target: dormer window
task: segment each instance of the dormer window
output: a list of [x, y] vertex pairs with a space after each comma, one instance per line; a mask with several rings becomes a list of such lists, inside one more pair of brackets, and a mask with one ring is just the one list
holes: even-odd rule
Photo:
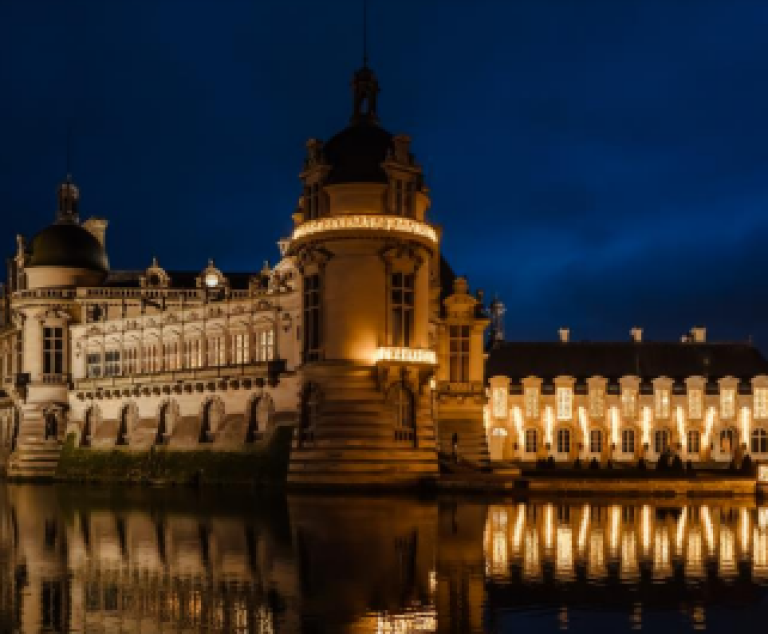
[[321, 188], [319, 183], [313, 183], [305, 187], [304, 202], [304, 220], [312, 220], [321, 217]]
[[392, 183], [393, 191], [393, 210], [395, 214], [408, 217], [413, 217], [413, 203], [415, 188], [415, 183], [412, 181], [407, 181], [400, 179], [393, 179]]

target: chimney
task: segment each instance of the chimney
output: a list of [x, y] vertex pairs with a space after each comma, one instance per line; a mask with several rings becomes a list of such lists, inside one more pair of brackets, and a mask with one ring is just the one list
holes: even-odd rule
[[563, 327], [558, 330], [560, 342], [563, 343], [568, 343], [569, 339], [570, 331], [568, 327]]
[[694, 326], [690, 331], [690, 339], [695, 343], [706, 343], [706, 328], [702, 326]]
[[105, 233], [109, 222], [105, 219], [96, 217], [92, 217], [84, 222], [82, 226], [98, 240], [102, 247], [105, 247]]
[[643, 328], [635, 326], [630, 330], [630, 334], [632, 339], [635, 343], [642, 343]]

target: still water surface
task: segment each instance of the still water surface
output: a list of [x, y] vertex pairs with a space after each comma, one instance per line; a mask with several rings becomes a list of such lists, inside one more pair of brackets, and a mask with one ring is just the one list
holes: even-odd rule
[[425, 500], [390, 497], [292, 495], [267, 498], [247, 492], [88, 488], [48, 486], [2, 486], [0, 490], [0, 632], [174, 632], [410, 634], [432, 632], [610, 632], [763, 631], [768, 621], [768, 509], [742, 503], [606, 502], [489, 501], [474, 498]]

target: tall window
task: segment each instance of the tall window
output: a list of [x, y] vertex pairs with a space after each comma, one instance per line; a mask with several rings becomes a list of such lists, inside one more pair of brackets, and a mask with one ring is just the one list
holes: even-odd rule
[[538, 418], [539, 414], [539, 390], [535, 387], [526, 387], [524, 391], [524, 401], [526, 417], [530, 419]]
[[101, 353], [99, 352], [88, 352], [86, 356], [86, 370], [88, 378], [97, 378], [101, 377], [102, 364]]
[[160, 371], [161, 357], [159, 347], [157, 344], [148, 344], [143, 347], [142, 363], [143, 367], [143, 372], [148, 373]]
[[557, 387], [556, 394], [556, 402], [557, 420], [570, 420], [572, 417], [573, 390], [569, 387]]
[[656, 417], [666, 419], [670, 417], [670, 390], [665, 388], [655, 390], [655, 409]]
[[492, 407], [493, 417], [499, 419], [507, 418], [508, 414], [507, 391], [504, 387], [494, 387], [492, 393]]
[[404, 216], [412, 217], [413, 213], [413, 203], [415, 187], [415, 183], [396, 179], [393, 181], [394, 193], [394, 210], [396, 214]]
[[123, 360], [124, 374], [130, 376], [139, 372], [138, 361], [138, 351], [136, 347], [125, 348], [123, 352]]
[[256, 362], [265, 362], [273, 360], [275, 355], [274, 334], [274, 329], [269, 327], [256, 330]]
[[470, 326], [465, 326], [451, 325], [449, 328], [449, 335], [450, 357], [449, 362], [450, 382], [469, 382], [469, 360], [470, 338]]
[[194, 339], [188, 339], [184, 341], [184, 364], [185, 368], [193, 369], [202, 367], [203, 363], [203, 346], [202, 341], [199, 337]]
[[721, 412], [720, 414], [722, 419], [730, 419], [734, 418], [735, 414], [736, 390], [733, 388], [725, 388], [721, 390], [720, 399], [720, 408]]
[[411, 444], [415, 443], [416, 437], [414, 403], [413, 396], [406, 386], [401, 383], [397, 383], [390, 388], [389, 401], [394, 413], [395, 432], [395, 440]]
[[43, 330], [43, 356], [44, 366], [43, 370], [44, 374], [62, 374], [64, 371], [64, 351], [63, 328], [59, 327], [45, 327]]
[[172, 342], [167, 342], [162, 344], [164, 369], [170, 371], [178, 370], [180, 366], [179, 359], [179, 344], [176, 340]]
[[410, 347], [412, 338], [414, 309], [414, 274], [394, 273], [391, 277], [390, 289], [391, 293], [391, 326], [392, 346], [401, 347]]
[[623, 388], [621, 395], [622, 415], [626, 418], [633, 418], [636, 414], [636, 409], [637, 391], [633, 388]]
[[222, 366], [226, 364], [225, 353], [225, 339], [223, 335], [207, 337], [208, 366]]
[[688, 392], [689, 417], [693, 419], [699, 419], [702, 417], [703, 407], [703, 394], [701, 389], [693, 388]]
[[768, 418], [768, 388], [764, 387], [756, 387], [754, 390], [754, 417], [756, 418], [763, 419]]
[[687, 450], [689, 454], [698, 454], [700, 451], [700, 432], [697, 430], [689, 430], [687, 434]]
[[590, 416], [594, 418], [601, 418], [604, 414], [605, 392], [604, 388], [600, 387], [595, 387], [589, 390], [589, 406]]
[[768, 453], [768, 432], [762, 428], [755, 428], [751, 434], [751, 453]]
[[622, 432], [622, 452], [624, 453], [633, 454], [635, 451], [635, 434], [634, 430], [630, 429], [624, 429]]
[[318, 218], [321, 214], [320, 207], [320, 193], [321, 191], [319, 183], [316, 183], [305, 187], [305, 204], [306, 220], [310, 220]]
[[231, 356], [233, 364], [241, 365], [249, 362], [249, 337], [248, 333], [243, 332], [239, 332], [232, 335], [231, 341], [232, 347]]
[[657, 430], [654, 435], [654, 451], [658, 454], [665, 452], [669, 447], [669, 434], [667, 430]]
[[319, 360], [322, 346], [321, 325], [321, 289], [320, 278], [318, 274], [304, 276], [303, 304], [304, 303], [304, 362]]
[[594, 429], [590, 431], [590, 452], [593, 453], [598, 453], [598, 454], [602, 452], [602, 434], [600, 429]]
[[564, 428], [558, 429], [557, 438], [557, 452], [563, 454], [570, 453], [570, 430]]
[[537, 442], [537, 430], [533, 429], [528, 429], [525, 433], [525, 453], [536, 453], [538, 449]]
[[112, 350], [106, 350], [104, 357], [104, 376], [107, 377], [119, 376], [121, 371], [120, 364], [120, 351], [114, 349]]

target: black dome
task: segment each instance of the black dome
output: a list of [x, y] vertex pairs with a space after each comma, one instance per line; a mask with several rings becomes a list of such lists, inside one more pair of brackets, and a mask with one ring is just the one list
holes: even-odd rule
[[387, 174], [381, 166], [392, 146], [392, 135], [375, 123], [361, 122], [350, 125], [330, 139], [323, 148], [326, 161], [332, 166], [328, 179], [327, 184], [354, 183], [388, 183]]
[[105, 250], [99, 240], [83, 227], [73, 223], [57, 223], [46, 228], [34, 237], [31, 244], [31, 257], [28, 267], [41, 267], [45, 266], [79, 268], [105, 272], [109, 272], [109, 265]]

